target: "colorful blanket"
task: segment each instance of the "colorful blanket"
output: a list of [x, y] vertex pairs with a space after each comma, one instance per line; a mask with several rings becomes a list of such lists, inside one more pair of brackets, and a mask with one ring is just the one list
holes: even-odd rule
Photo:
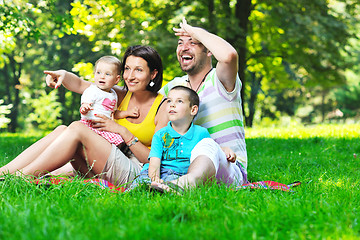
[[[86, 184], [94, 184], [102, 188], [103, 189], [108, 189], [113, 192], [124, 192], [126, 188], [122, 187], [118, 187], [111, 183], [107, 181], [102, 179], [95, 178], [93, 179], [89, 179], [83, 180], [83, 183]], [[39, 185], [45, 185], [49, 186], [53, 184], [56, 185], [62, 184], [62, 183], [70, 181], [74, 181], [73, 180], [72, 178], [62, 177], [54, 177], [52, 178], [42, 178], [31, 181], [31, 182], [36, 184]]]
[[288, 192], [293, 192], [292, 187], [298, 186], [302, 183], [300, 182], [294, 182], [290, 184], [287, 185], [282, 183], [271, 181], [261, 181], [257, 182], [244, 184], [243, 185], [236, 188], [235, 190], [246, 189], [263, 189], [280, 190]]
[[[300, 182], [296, 182], [289, 184], [283, 184], [278, 182], [272, 181], [260, 181], [258, 182], [248, 183], [238, 187], [233, 190], [237, 191], [243, 189], [262, 189], [279, 190], [287, 192], [294, 192], [292, 188], [301, 184]], [[96, 178], [92, 179], [83, 180], [84, 184], [94, 184], [104, 189], [108, 189], [113, 192], [123, 192], [127, 189], [123, 187], [118, 187], [111, 183], [105, 180]], [[32, 182], [39, 185], [50, 185], [54, 184], [57, 185], [69, 181], [73, 181], [73, 178], [59, 177], [52, 178], [46, 178], [33, 180]]]

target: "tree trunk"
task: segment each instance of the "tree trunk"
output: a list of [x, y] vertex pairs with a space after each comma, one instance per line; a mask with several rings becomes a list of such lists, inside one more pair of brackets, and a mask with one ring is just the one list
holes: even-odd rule
[[235, 16], [238, 21], [239, 26], [242, 31], [241, 30], [240, 39], [240, 44], [238, 52], [239, 54], [239, 76], [242, 82], [242, 88], [241, 90], [243, 113], [245, 117], [244, 106], [244, 95], [246, 83], [246, 78], [245, 74], [246, 66], [246, 52], [247, 54], [246, 48], [247, 50], [246, 43], [246, 39], [248, 32], [249, 17], [251, 12], [252, 5], [251, 0], [237, 0], [237, 2], [235, 6]]
[[19, 91], [20, 82], [19, 80], [21, 73], [22, 68], [22, 64], [15, 61], [14, 56], [8, 56], [10, 62], [8, 70], [12, 72], [9, 74], [11, 79], [11, 83], [12, 83], [9, 87], [9, 100], [13, 105], [11, 112], [9, 116], [11, 121], [8, 126], [8, 131], [11, 132], [15, 132], [18, 126], [18, 110], [20, 102]]
[[251, 83], [251, 87], [250, 98], [248, 102], [249, 111], [249, 115], [246, 119], [246, 124], [250, 127], [252, 127], [255, 114], [256, 106], [256, 102], [258, 94], [261, 88], [261, 83], [263, 76], [261, 76], [257, 78], [255, 73], [251, 72], [250, 74], [252, 79]]
[[215, 9], [215, 5], [214, 0], [209, 0], [207, 7], [208, 5], [209, 19], [209, 32], [215, 33], [215, 34], [217, 33], [216, 20]]

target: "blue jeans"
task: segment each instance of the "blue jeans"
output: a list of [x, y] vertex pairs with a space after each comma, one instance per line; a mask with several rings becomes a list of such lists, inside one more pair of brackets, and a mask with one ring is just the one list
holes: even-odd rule
[[[165, 182], [166, 182], [178, 179], [179, 177], [184, 175], [179, 173], [174, 171], [175, 170], [165, 168], [161, 168], [160, 171], [160, 178]], [[136, 177], [130, 187], [130, 189], [132, 189], [142, 184], [151, 184], [151, 180], [148, 175], [148, 169], [141, 171], [138, 177]]]

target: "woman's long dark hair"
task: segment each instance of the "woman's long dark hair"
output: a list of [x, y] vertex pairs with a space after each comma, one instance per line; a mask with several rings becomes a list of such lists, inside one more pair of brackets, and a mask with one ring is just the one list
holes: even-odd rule
[[125, 69], [126, 59], [130, 56], [140, 57], [144, 59], [147, 63], [150, 70], [150, 72], [153, 72], [156, 68], [157, 72], [157, 73], [156, 77], [152, 80], [155, 84], [151, 87], [148, 83], [146, 90], [157, 93], [160, 89], [162, 85], [163, 77], [163, 70], [162, 61], [160, 56], [156, 50], [149, 46], [139, 45], [134, 45], [136, 46], [132, 46], [128, 47], [123, 57], [121, 68], [121, 75], [123, 78], [123, 74]]

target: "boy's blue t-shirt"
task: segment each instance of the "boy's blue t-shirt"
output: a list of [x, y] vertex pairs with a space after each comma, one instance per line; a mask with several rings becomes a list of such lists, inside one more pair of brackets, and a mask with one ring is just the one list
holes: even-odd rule
[[[154, 135], [152, 140], [151, 149], [149, 156], [149, 160], [152, 157], [157, 157], [161, 159], [161, 168], [171, 169], [182, 175], [187, 173], [188, 168], [190, 164], [190, 160], [191, 152], [197, 143], [201, 140], [205, 138], [210, 138], [210, 135], [206, 128], [196, 125], [192, 123], [188, 131], [183, 135], [181, 135], [174, 130], [171, 125], [170, 121], [167, 126], [157, 131]], [[148, 164], [145, 164], [143, 170], [148, 169]]]

